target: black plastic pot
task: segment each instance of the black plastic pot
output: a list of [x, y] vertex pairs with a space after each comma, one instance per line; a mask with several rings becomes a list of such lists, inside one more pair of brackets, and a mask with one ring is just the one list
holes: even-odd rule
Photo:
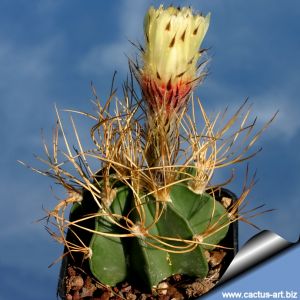
[[[72, 259], [68, 254], [63, 258], [60, 271], [57, 291], [57, 295], [62, 299], [66, 299], [65, 296], [66, 292], [65, 279], [67, 275], [67, 270], [69, 265], [75, 266], [86, 271], [88, 275], [92, 276], [90, 272], [89, 267], [88, 261], [83, 259], [83, 254], [74, 254]], [[230, 224], [228, 232], [225, 238], [221, 241], [220, 245], [227, 248], [231, 248], [233, 250], [228, 250], [226, 255], [223, 260], [220, 272], [220, 277], [222, 276], [230, 264], [236, 254], [238, 250], [238, 222], [233, 222], [235, 223]], [[232, 199], [232, 203], [237, 201], [236, 195], [226, 188], [222, 188], [214, 191], [214, 195], [217, 201], [221, 201], [223, 197]], [[91, 201], [87, 200], [83, 209], [84, 210], [86, 205], [89, 209], [89, 213], [92, 205], [94, 205], [94, 200], [90, 199]], [[88, 244], [91, 237], [86, 231], [84, 235], [85, 239], [84, 243]], [[67, 234], [67, 240], [72, 240], [72, 233], [69, 231]], [[81, 224], [88, 227], [93, 226], [93, 221], [92, 224]], [[76, 215], [72, 217], [76, 220]], [[85, 199], [88, 199], [88, 196], [85, 196]], [[65, 253], [66, 253], [67, 249], [64, 249]]]
[[[223, 265], [220, 274], [220, 276], [222, 276], [230, 264], [236, 254], [237, 254], [238, 250], [238, 222], [235, 222], [230, 224], [228, 232], [225, 238], [221, 241], [220, 245], [226, 247], [231, 248], [234, 250], [228, 252], [223, 261]], [[215, 194], [216, 200], [221, 201], [223, 197], [231, 198], [233, 203], [237, 202], [237, 197], [234, 193], [229, 190], [225, 188], [221, 188], [219, 192], [217, 191]]]

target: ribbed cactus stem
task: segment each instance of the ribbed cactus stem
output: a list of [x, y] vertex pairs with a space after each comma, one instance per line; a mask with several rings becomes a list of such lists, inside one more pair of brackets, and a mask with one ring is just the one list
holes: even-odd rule
[[[191, 191], [186, 184], [176, 184], [171, 187], [151, 196], [145, 196], [141, 204], [137, 207], [132, 193], [126, 185], [120, 185], [106, 215], [101, 209], [95, 216], [95, 226], [89, 229], [93, 232], [89, 245], [89, 256], [90, 268], [94, 276], [102, 283], [113, 286], [124, 280], [129, 280], [137, 283], [143, 289], [149, 291], [163, 280], [174, 274], [183, 274], [204, 278], [208, 271], [208, 264], [205, 255], [205, 249], [212, 249], [225, 237], [230, 223], [226, 209], [211, 196], [205, 193], [200, 195]], [[76, 203], [72, 211], [71, 218], [84, 219], [92, 213], [88, 208], [89, 194], [85, 194], [81, 204]], [[72, 243], [80, 243], [82, 232], [73, 227], [75, 234]], [[116, 222], [123, 219], [124, 221]]]

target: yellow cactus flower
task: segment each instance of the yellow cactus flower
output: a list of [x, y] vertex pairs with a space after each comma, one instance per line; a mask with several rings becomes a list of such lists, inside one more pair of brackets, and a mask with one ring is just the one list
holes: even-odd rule
[[201, 15], [194, 14], [190, 8], [184, 7], [180, 8], [170, 7], [164, 9], [162, 5], [157, 9], [151, 7], [146, 14], [144, 21], [144, 31], [146, 43], [143, 53], [143, 67], [140, 74], [141, 75], [140, 82], [143, 94], [151, 109], [155, 111], [163, 107], [167, 111], [178, 111], [186, 102], [192, 90], [196, 85], [199, 74], [197, 74], [197, 64], [198, 60], [201, 55], [200, 46], [208, 29], [210, 17], [210, 13], [205, 17]]

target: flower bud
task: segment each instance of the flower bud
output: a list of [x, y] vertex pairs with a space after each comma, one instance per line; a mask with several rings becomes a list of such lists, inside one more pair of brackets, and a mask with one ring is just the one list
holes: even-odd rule
[[162, 108], [166, 111], [177, 111], [185, 105], [191, 92], [197, 83], [199, 76], [197, 73], [197, 64], [198, 60], [201, 55], [200, 46], [208, 29], [210, 17], [209, 13], [206, 17], [200, 15], [194, 14], [190, 8], [185, 7], [181, 8], [169, 7], [164, 9], [162, 5], [157, 9], [150, 8], [146, 14], [144, 21], [144, 31], [146, 43], [143, 53], [143, 67], [140, 74], [141, 75], [140, 82], [143, 95], [149, 106], [153, 111], [157, 111]]

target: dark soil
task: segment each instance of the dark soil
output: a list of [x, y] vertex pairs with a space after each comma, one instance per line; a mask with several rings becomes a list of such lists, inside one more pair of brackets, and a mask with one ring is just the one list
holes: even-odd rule
[[209, 262], [210, 270], [207, 277], [203, 279], [186, 277], [178, 274], [170, 277], [160, 283], [155, 291], [151, 294], [142, 293], [133, 286], [126, 282], [124, 282], [117, 286], [112, 288], [108, 288], [100, 283], [95, 281], [81, 269], [73, 266], [68, 266], [68, 274], [64, 279], [65, 291], [65, 295], [61, 295], [63, 299], [72, 300], [82, 300], [86, 299], [101, 300], [123, 299], [134, 300], [147, 300], [151, 299], [168, 300], [173, 300], [194, 299], [206, 293], [213, 288], [218, 281], [222, 268], [222, 261], [226, 254], [225, 250], [217, 250], [206, 253]]

